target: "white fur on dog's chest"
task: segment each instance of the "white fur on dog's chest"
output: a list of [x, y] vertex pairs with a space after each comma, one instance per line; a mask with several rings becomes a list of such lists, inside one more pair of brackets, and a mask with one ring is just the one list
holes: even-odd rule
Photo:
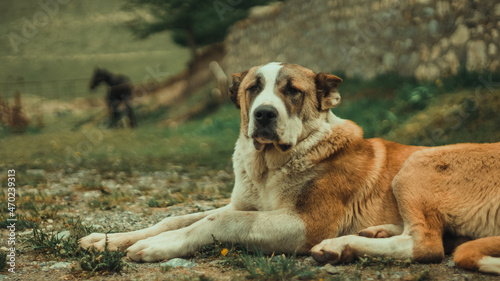
[[[264, 181], [257, 181], [252, 179], [246, 175], [242, 175], [241, 180], [237, 181], [233, 191], [232, 202], [237, 208], [248, 209], [254, 209], [260, 211], [271, 211], [290, 207], [291, 202], [287, 193], [296, 193], [292, 190], [297, 190], [300, 184], [296, 182], [294, 185], [289, 185], [287, 180], [288, 176], [280, 171], [275, 171], [267, 174]], [[250, 201], [252, 205], [249, 205]]]
[[239, 139], [236, 146], [238, 152], [233, 156], [233, 160], [235, 173], [235, 186], [233, 192], [231, 201], [238, 209], [247, 210], [252, 210], [267, 211], [287, 208], [294, 209], [295, 199], [300, 194], [305, 184], [313, 177], [314, 173], [311, 173], [312, 165], [308, 159], [300, 157], [291, 159], [287, 156], [276, 151], [275, 155], [267, 155], [267, 158], [260, 153], [256, 152], [252, 145], [244, 139]]

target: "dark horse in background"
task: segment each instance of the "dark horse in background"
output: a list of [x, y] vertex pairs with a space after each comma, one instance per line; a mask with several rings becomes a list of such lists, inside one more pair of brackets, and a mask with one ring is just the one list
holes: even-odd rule
[[124, 75], [118, 74], [114, 74], [102, 68], [97, 67], [94, 71], [90, 84], [90, 89], [94, 90], [101, 82], [105, 82], [108, 86], [106, 100], [110, 113], [110, 117], [111, 121], [109, 127], [115, 128], [120, 118], [119, 104], [123, 103], [125, 105], [129, 119], [130, 127], [136, 127], [137, 123], [130, 103], [133, 91], [133, 87], [130, 78]]

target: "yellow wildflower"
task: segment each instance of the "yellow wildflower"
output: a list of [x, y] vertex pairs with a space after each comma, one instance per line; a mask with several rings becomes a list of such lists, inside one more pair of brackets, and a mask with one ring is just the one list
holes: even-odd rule
[[228, 251], [227, 247], [226, 249], [225, 247], [221, 252], [222, 255], [225, 256], [227, 255]]

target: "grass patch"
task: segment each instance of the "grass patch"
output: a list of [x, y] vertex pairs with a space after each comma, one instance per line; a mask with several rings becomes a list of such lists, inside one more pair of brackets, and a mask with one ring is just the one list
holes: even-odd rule
[[91, 209], [110, 210], [117, 208], [121, 208], [124, 203], [130, 202], [134, 202], [135, 198], [134, 196], [118, 190], [114, 190], [109, 194], [103, 194], [96, 198], [87, 200], [87, 206], [91, 208]]
[[400, 260], [390, 257], [376, 257], [365, 255], [364, 257], [360, 257], [356, 262], [356, 267], [360, 269], [370, 268], [374, 268], [378, 270], [381, 270], [388, 267], [407, 268], [411, 266], [411, 259], [405, 260]]
[[426, 269], [428, 270], [424, 270], [416, 279], [418, 281], [428, 281], [432, 280], [430, 273], [430, 270]]
[[295, 255], [281, 255], [275, 256], [274, 253], [271, 255], [264, 255], [262, 251], [257, 249], [249, 251], [248, 247], [243, 247], [237, 244], [225, 243], [219, 241], [214, 238], [214, 243], [205, 247], [196, 254], [196, 258], [205, 258], [214, 257], [223, 258], [219, 265], [222, 266], [228, 266], [239, 269], [245, 269], [247, 272], [246, 278], [260, 280], [280, 280], [303, 279], [310, 279], [314, 277], [316, 272], [310, 268], [299, 264]]
[[266, 256], [259, 252], [253, 255], [248, 254], [240, 256], [242, 262], [248, 273], [247, 278], [251, 279], [280, 280], [290, 280], [294, 278], [303, 279], [309, 279], [313, 277], [315, 273], [308, 268], [299, 265], [295, 255], [289, 256], [284, 255], [274, 256], [275, 255]]
[[104, 251], [98, 251], [94, 248], [85, 251], [85, 254], [80, 258], [78, 260], [81, 270], [90, 272], [91, 275], [97, 272], [104, 272], [108, 273], [121, 272], [127, 265], [122, 259], [126, 254], [122, 252], [116, 251], [110, 251], [107, 246], [107, 242], [106, 242]]
[[[69, 172], [82, 168], [97, 169], [104, 173], [122, 171], [131, 174], [135, 171], [153, 171], [164, 170], [167, 163], [173, 163], [187, 167], [210, 167], [210, 169], [225, 169], [231, 166], [231, 156], [234, 150], [234, 144], [239, 133], [239, 112], [231, 103], [221, 107], [218, 112], [204, 118], [195, 120], [178, 127], [160, 128], [154, 124], [145, 124], [134, 130], [127, 129], [111, 130], [95, 127], [74, 131], [62, 130], [58, 132], [40, 134], [27, 136], [14, 136], [1, 140], [5, 149], [0, 152], [0, 158], [10, 161], [6, 165], [20, 169], [35, 169], [58, 170], [63, 169]], [[9, 147], [16, 147], [16, 149], [6, 149]]]
[[82, 224], [80, 220], [69, 219], [65, 223], [65, 227], [69, 229], [69, 232], [60, 232], [56, 233], [55, 231], [48, 232], [38, 227], [33, 227], [33, 236], [27, 239], [27, 243], [37, 252], [50, 256], [58, 258], [75, 258], [81, 256], [83, 252], [78, 245], [78, 240], [83, 237], [93, 232], [94, 228], [91, 226], [86, 226]]
[[79, 247], [78, 240], [94, 231], [94, 227], [83, 225], [80, 220], [69, 219], [64, 225], [69, 229], [68, 232], [57, 232], [53, 231], [49, 232], [37, 227], [33, 228], [33, 236], [27, 239], [27, 243], [37, 252], [52, 258], [73, 260], [77, 262], [75, 267], [73, 267], [73, 273], [77, 275], [93, 275], [98, 272], [105, 274], [119, 272], [124, 269], [127, 265], [122, 259], [126, 253], [115, 251], [110, 251], [107, 247], [107, 243], [103, 252], [98, 251], [93, 248], [84, 250]]
[[[24, 215], [16, 214], [15, 218], [17, 219], [16, 224], [16, 230], [21, 231], [39, 226], [39, 222], [36, 218], [30, 217], [28, 217]], [[7, 219], [11, 219], [13, 217], [9, 217], [7, 213], [4, 213], [0, 214], [0, 228], [5, 229], [6, 229], [7, 226], [11, 225], [12, 222], [7, 221]]]
[[238, 244], [226, 243], [219, 241], [213, 237], [214, 243], [206, 246], [196, 253], [195, 254], [195, 258], [208, 258], [215, 257], [222, 258], [222, 261], [218, 264], [221, 266], [228, 266], [234, 268], [246, 268], [242, 261], [241, 256], [245, 254], [248, 254], [248, 250]]

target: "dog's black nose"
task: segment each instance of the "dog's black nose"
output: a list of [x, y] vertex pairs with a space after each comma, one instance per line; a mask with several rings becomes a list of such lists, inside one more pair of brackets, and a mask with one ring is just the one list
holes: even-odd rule
[[257, 122], [262, 126], [266, 126], [275, 120], [278, 116], [278, 112], [275, 107], [274, 107], [270, 105], [262, 105], [258, 107], [257, 107], [254, 113], [254, 117]]

